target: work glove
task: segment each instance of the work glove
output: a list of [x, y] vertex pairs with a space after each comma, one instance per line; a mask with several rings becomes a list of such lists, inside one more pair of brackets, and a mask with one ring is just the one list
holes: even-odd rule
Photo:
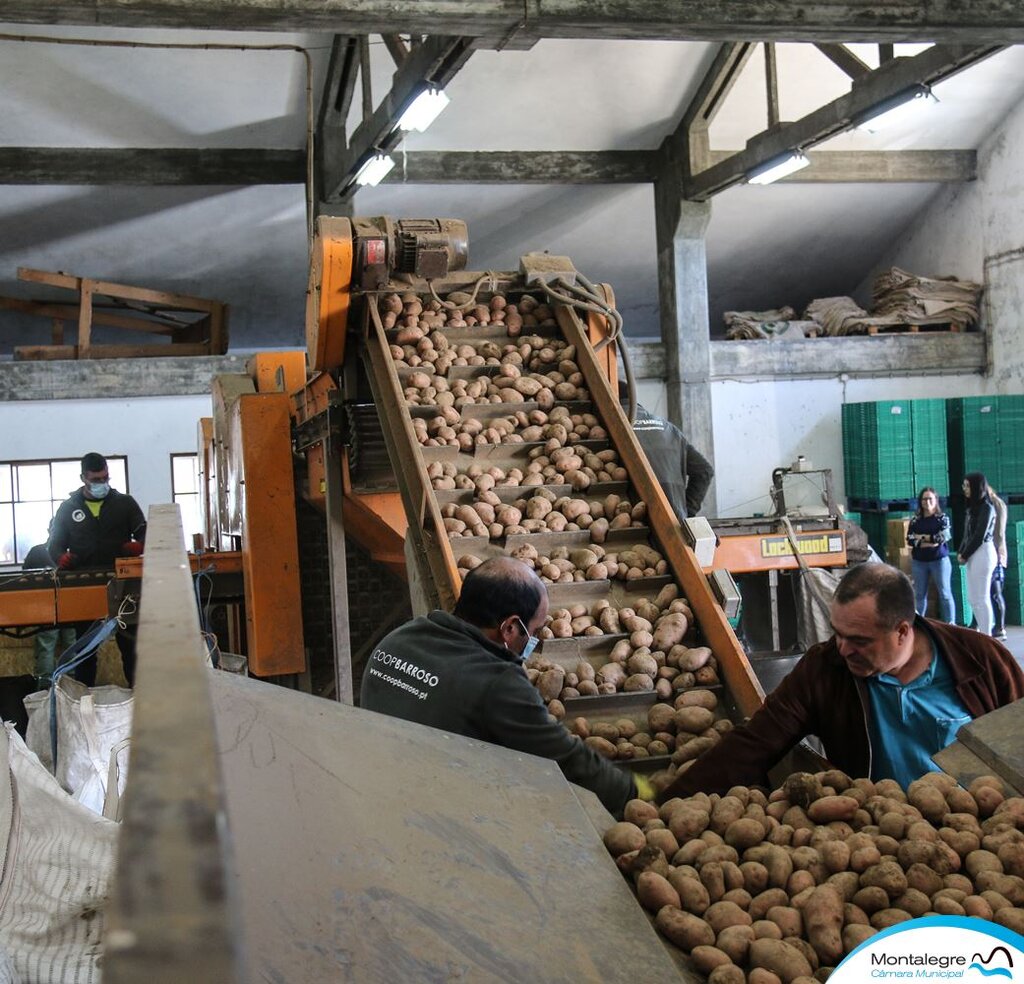
[[637, 793], [637, 798], [649, 802], [653, 802], [656, 796], [656, 791], [650, 780], [645, 776], [638, 774], [634, 774], [633, 778]]
[[144, 548], [144, 544], [137, 541], [127, 541], [122, 543], [119, 549], [120, 551], [119, 556], [134, 557], [142, 555]]
[[75, 567], [77, 563], [77, 559], [75, 555], [69, 551], [65, 551], [59, 558], [57, 562], [57, 568], [61, 570], [67, 570]]

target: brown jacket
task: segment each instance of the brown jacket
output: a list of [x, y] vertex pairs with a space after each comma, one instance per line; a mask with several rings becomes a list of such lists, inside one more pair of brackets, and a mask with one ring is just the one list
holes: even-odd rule
[[[871, 752], [867, 723], [868, 703], [864, 682], [850, 674], [833, 638], [811, 648], [745, 726], [735, 729], [665, 790], [659, 800], [701, 792], [724, 792], [734, 785], [768, 785], [767, 772], [807, 735], [818, 735], [832, 764], [855, 778], [870, 776]], [[1024, 674], [1011, 653], [993, 639], [972, 630], [917, 617], [914, 631], [926, 631], [949, 662], [959, 696], [972, 716], [976, 718], [1024, 697]]]

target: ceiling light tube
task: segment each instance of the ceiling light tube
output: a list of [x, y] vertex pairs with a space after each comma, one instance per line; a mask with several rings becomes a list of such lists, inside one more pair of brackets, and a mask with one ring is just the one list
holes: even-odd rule
[[788, 151], [753, 169], [746, 176], [747, 183], [752, 184], [766, 185], [774, 182], [808, 166], [810, 161], [801, 151]]
[[419, 93], [412, 103], [407, 108], [397, 123], [397, 128], [404, 131], [414, 130], [422, 133], [427, 129], [445, 107], [449, 104], [450, 100], [442, 89], [428, 87]]
[[855, 129], [871, 132], [887, 127], [916, 114], [921, 108], [935, 104], [938, 100], [927, 85], [915, 84], [884, 100], [869, 109], [858, 114], [851, 119], [851, 123]]
[[395, 165], [395, 160], [388, 154], [376, 154], [365, 161], [358, 171], [355, 177], [355, 183], [360, 186], [377, 186]]

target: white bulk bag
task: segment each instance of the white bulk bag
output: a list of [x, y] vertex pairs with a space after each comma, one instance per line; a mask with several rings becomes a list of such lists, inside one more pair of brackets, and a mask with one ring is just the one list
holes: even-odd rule
[[[105, 910], [114, 869], [118, 824], [93, 813], [64, 792], [10, 725], [0, 729], [0, 940], [14, 971], [10, 981], [37, 984], [100, 984], [100, 960]], [[5, 966], [0, 956], [0, 975]]]

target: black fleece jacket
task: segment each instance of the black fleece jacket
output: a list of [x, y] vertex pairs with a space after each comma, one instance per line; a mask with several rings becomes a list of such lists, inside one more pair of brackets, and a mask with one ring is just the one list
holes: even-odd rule
[[94, 517], [86, 504], [83, 489], [77, 489], [61, 504], [55, 515], [47, 547], [55, 563], [65, 551], [70, 551], [76, 558], [75, 567], [113, 570], [115, 557], [119, 556], [121, 545], [133, 538], [144, 543], [146, 521], [141, 509], [132, 496], [111, 489], [105, 498], [98, 517]]
[[630, 774], [604, 759], [548, 716], [545, 704], [512, 653], [490, 641], [474, 626], [444, 611], [433, 611], [429, 615], [418, 617], [385, 636], [368, 659], [361, 686], [361, 707], [556, 761], [567, 779], [594, 792], [610, 812], [620, 817], [627, 801], [636, 794]]

